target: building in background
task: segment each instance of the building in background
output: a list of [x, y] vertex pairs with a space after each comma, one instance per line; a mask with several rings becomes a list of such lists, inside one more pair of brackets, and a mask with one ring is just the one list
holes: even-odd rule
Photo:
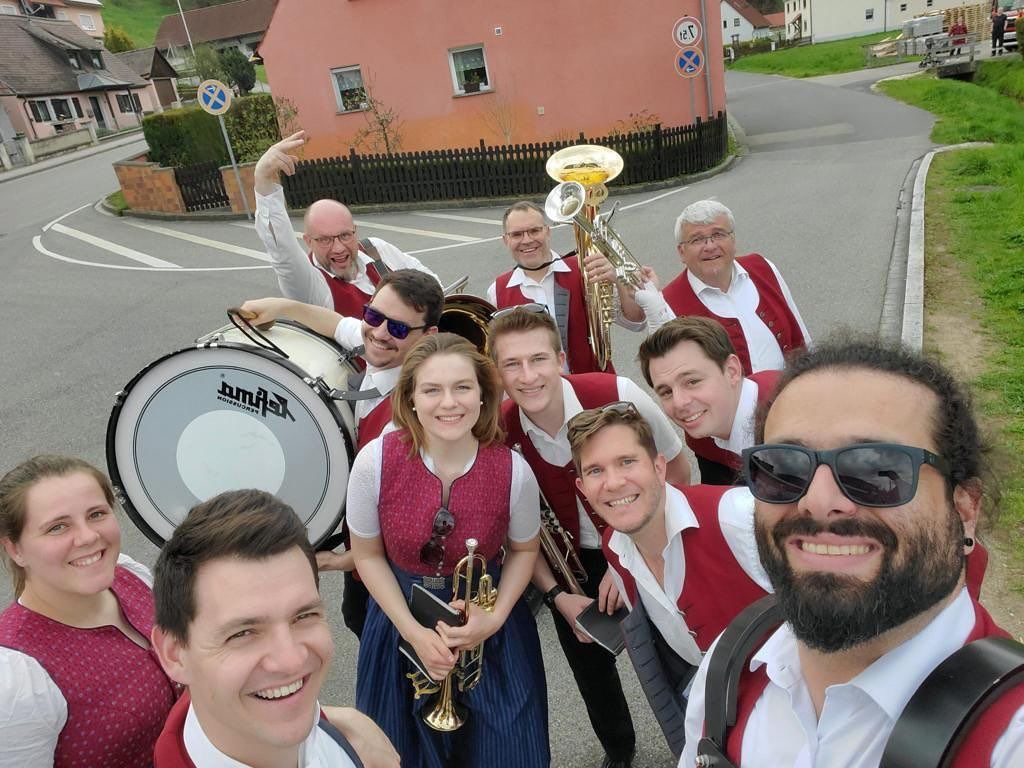
[[784, 7], [787, 39], [808, 38], [815, 43], [889, 31], [896, 33], [901, 31], [903, 22], [926, 13], [977, 5], [979, 3], [962, 0], [785, 0]]
[[165, 57], [154, 47], [151, 47], [113, 54], [136, 74], [149, 83], [142, 100], [143, 112], [161, 112], [164, 108], [178, 106], [180, 101], [176, 83], [177, 72], [167, 61]]
[[603, 135], [657, 122], [667, 127], [687, 124], [725, 110], [722, 22], [718, 4], [707, 2], [696, 77], [683, 77], [677, 71], [681, 52], [672, 32], [681, 16], [701, 17], [701, 0], [644, 4], [643, 12], [620, 0], [593, 0], [572, 15], [558, 16], [549, 0], [521, 0], [515, 4], [462, 2], [450, 0], [411, 3], [341, 2], [334, 0], [279, 2], [259, 51], [274, 96], [288, 98], [298, 111], [297, 122], [311, 137], [306, 157], [345, 154], [358, 132], [376, 119], [372, 105], [392, 111], [401, 125], [401, 150], [474, 146], [482, 139], [489, 144], [517, 143]]
[[[186, 11], [184, 25], [181, 14], [165, 15], [157, 31], [154, 44], [166, 58], [172, 67], [182, 70], [189, 55], [189, 35], [194, 45], [207, 44], [219, 51], [229, 47], [236, 47], [247, 56], [251, 56], [263, 38], [278, 0], [239, 0], [234, 2]], [[304, 12], [314, 4], [304, 0], [290, 3], [297, 12]], [[312, 14], [308, 20], [315, 28], [320, 22]], [[298, 51], [305, 53], [305, 45], [300, 43]], [[186, 36], [185, 24], [189, 30]]]
[[102, 3], [98, 0], [0, 0], [0, 15], [19, 15], [46, 20], [70, 21], [90, 36], [100, 40], [104, 38], [104, 26], [101, 13]]
[[770, 37], [772, 33], [772, 23], [767, 17], [745, 0], [721, 0], [720, 7], [720, 12], [722, 20], [722, 36], [725, 44], [736, 44], [760, 38]]

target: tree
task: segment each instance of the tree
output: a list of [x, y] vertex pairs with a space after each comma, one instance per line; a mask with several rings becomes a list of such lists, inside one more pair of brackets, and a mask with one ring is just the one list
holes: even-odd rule
[[367, 147], [377, 152], [383, 151], [388, 154], [400, 151], [402, 146], [404, 125], [396, 110], [377, 98], [371, 81], [365, 81], [364, 86], [366, 108], [363, 113], [367, 125], [356, 132], [353, 142], [359, 148]]
[[242, 95], [248, 94], [254, 86], [256, 81], [256, 74], [255, 67], [239, 49], [232, 46], [221, 51], [219, 55], [220, 67], [226, 78], [227, 84], [237, 87]]
[[114, 24], [110, 24], [105, 27], [104, 36], [104, 47], [109, 51], [113, 53], [122, 52], [135, 49], [135, 43], [121, 26]]
[[227, 76], [222, 66], [220, 57], [215, 49], [206, 43], [195, 46], [195, 54], [191, 62], [192, 73], [201, 81], [209, 79], [215, 79], [223, 81], [227, 81]]

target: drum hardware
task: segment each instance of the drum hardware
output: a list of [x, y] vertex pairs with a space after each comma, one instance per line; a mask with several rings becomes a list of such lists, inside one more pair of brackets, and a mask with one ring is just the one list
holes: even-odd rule
[[620, 175], [624, 165], [621, 155], [610, 148], [594, 145], [574, 145], [555, 152], [547, 161], [546, 170], [549, 176], [560, 183], [548, 194], [544, 207], [548, 219], [558, 223], [573, 223], [587, 312], [590, 345], [600, 370], [605, 370], [611, 355], [610, 329], [616, 315], [615, 288], [611, 283], [589, 281], [583, 262], [589, 252], [596, 249], [609, 261], [615, 270], [616, 280], [642, 288], [641, 266], [608, 222], [615, 210], [603, 216], [597, 216], [598, 207], [608, 198], [607, 182]]
[[[467, 716], [467, 708], [454, 700], [454, 684], [463, 692], [472, 690], [482, 678], [484, 640], [471, 649], [460, 652], [455, 666], [439, 685], [419, 671], [407, 674], [414, 688], [414, 698], [418, 699], [425, 695], [436, 694], [436, 698], [422, 716], [427, 725], [437, 731], [448, 732], [456, 730], [464, 724]], [[464, 614], [468, 616], [469, 607], [472, 603], [484, 611], [492, 612], [496, 603], [498, 594], [488, 573], [486, 559], [476, 551], [478, 543], [475, 538], [466, 539], [467, 554], [457, 563], [453, 572], [452, 601], [462, 600], [466, 607]], [[478, 561], [480, 565], [480, 574], [476, 590], [472, 588], [475, 566]]]
[[289, 356], [283, 350], [260, 331], [269, 331], [275, 322], [265, 323], [258, 327], [253, 325], [243, 316], [240, 308], [228, 308], [227, 315], [229, 320], [235, 328], [256, 345], [276, 352], [288, 360]]
[[469, 275], [467, 274], [454, 281], [446, 287], [443, 287], [443, 295], [447, 297], [448, 296], [462, 293], [468, 285]]

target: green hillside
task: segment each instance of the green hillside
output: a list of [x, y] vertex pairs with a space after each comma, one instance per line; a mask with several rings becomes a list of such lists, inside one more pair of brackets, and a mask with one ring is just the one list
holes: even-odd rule
[[[164, 15], [177, 12], [178, 7], [175, 0], [104, 0], [102, 14], [105, 25], [117, 25], [123, 28], [139, 48], [153, 46], [156, 32]], [[182, 7], [186, 10], [199, 6], [217, 5], [231, 0], [183, 0]]]

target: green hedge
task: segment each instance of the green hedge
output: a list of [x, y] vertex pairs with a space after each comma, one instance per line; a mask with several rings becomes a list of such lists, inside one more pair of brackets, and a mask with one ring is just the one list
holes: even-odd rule
[[[143, 120], [143, 131], [149, 147], [149, 159], [164, 166], [182, 166], [215, 161], [220, 165], [228, 164], [229, 159], [217, 118], [206, 113], [197, 105], [146, 116]], [[225, 122], [236, 157], [239, 163], [254, 161], [272, 144], [280, 139], [274, 102], [270, 94], [258, 94], [234, 99], [231, 108], [225, 116]]]

